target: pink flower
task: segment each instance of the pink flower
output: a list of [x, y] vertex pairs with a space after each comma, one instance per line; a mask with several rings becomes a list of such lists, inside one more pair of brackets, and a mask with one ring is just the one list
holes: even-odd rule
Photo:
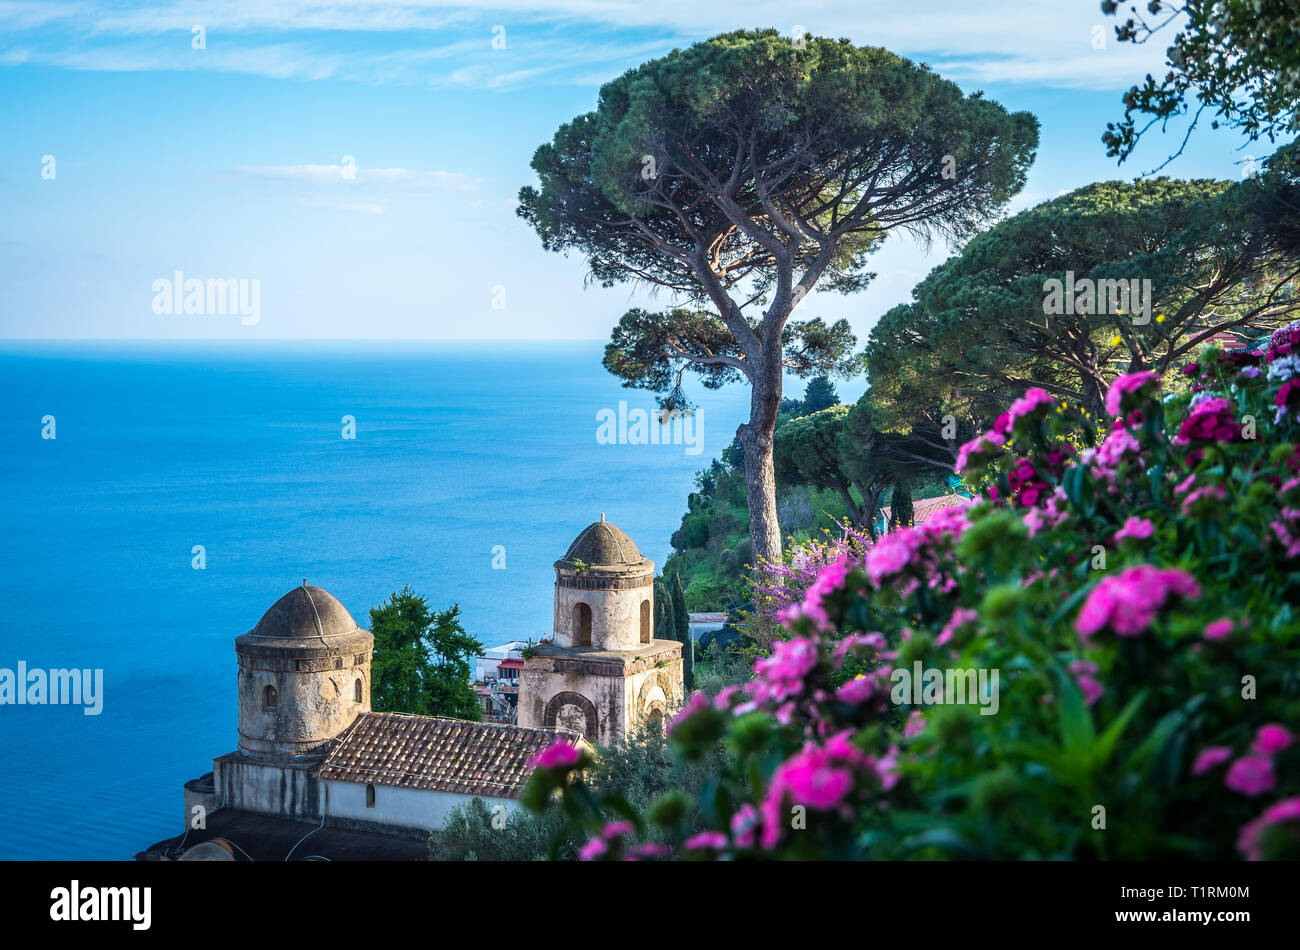
[[1276, 783], [1271, 760], [1263, 756], [1247, 755], [1234, 761], [1225, 777], [1225, 785], [1232, 790], [1248, 796], [1256, 796], [1272, 789]]
[[1248, 860], [1257, 861], [1262, 859], [1261, 841], [1262, 833], [1271, 826], [1300, 819], [1300, 796], [1281, 800], [1268, 807], [1259, 817], [1242, 828], [1238, 840], [1238, 847]]
[[1158, 613], [1174, 596], [1196, 601], [1200, 595], [1200, 587], [1192, 576], [1177, 569], [1158, 569], [1149, 565], [1136, 565], [1104, 579], [1090, 592], [1076, 621], [1076, 630], [1085, 638], [1107, 627], [1120, 636], [1136, 636], [1145, 631]]
[[859, 675], [845, 683], [836, 690], [836, 698], [851, 705], [859, 705], [871, 699], [875, 693], [875, 684], [872, 679], [864, 675]]
[[755, 843], [757, 830], [762, 818], [757, 810], [751, 803], [745, 802], [734, 814], [731, 821], [731, 831], [737, 846], [744, 848], [752, 847]]
[[886, 534], [878, 540], [868, 553], [866, 559], [866, 570], [873, 583], [878, 587], [887, 579], [902, 573], [918, 560], [923, 535], [918, 529], [909, 527], [900, 527]]
[[954, 611], [935, 641], [936, 645], [943, 645], [950, 641], [955, 633], [962, 628], [978, 621], [979, 617], [978, 612], [973, 609], [958, 607]]
[[1260, 727], [1251, 746], [1253, 752], [1266, 755], [1272, 755], [1288, 747], [1292, 741], [1292, 736], [1283, 725], [1272, 723]]
[[1180, 426], [1178, 434], [1171, 440], [1178, 445], [1186, 445], [1193, 441], [1236, 441], [1240, 439], [1240, 427], [1226, 398], [1217, 397], [1204, 400], [1196, 405], [1191, 414]]
[[575, 745], [564, 739], [560, 739], [533, 757], [529, 763], [529, 768], [554, 769], [567, 769], [576, 766], [580, 760], [582, 753]]
[[1193, 765], [1193, 775], [1199, 776], [1231, 759], [1233, 752], [1231, 748], [1226, 746], [1213, 746], [1205, 749], [1198, 755]]
[[1187, 494], [1183, 500], [1180, 509], [1183, 514], [1191, 514], [1199, 511], [1212, 512], [1218, 508], [1218, 503], [1226, 499], [1225, 487], [1216, 484], [1199, 487]]
[[704, 831], [689, 838], [685, 841], [683, 847], [687, 850], [720, 850], [726, 847], [728, 839], [725, 834], [719, 831]]
[[601, 832], [601, 836], [607, 840], [626, 835], [632, 835], [635, 829], [631, 822], [627, 821], [614, 821], [606, 824]]
[[1053, 398], [1044, 390], [1040, 388], [1031, 388], [1021, 397], [1013, 401], [1007, 414], [1000, 416], [994, 430], [1004, 434], [1010, 433], [1019, 419], [1030, 416], [1041, 408], [1050, 407], [1053, 403]]
[[667, 731], [670, 734], [683, 723], [693, 716], [711, 707], [712, 705], [707, 695], [696, 690], [668, 724]]
[[1233, 623], [1231, 619], [1227, 618], [1222, 618], [1208, 624], [1204, 631], [1204, 639], [1212, 641], [1221, 641], [1227, 638], [1231, 633], [1233, 629]]
[[754, 677], [745, 688], [753, 700], [758, 703], [781, 703], [802, 693], [804, 686], [804, 677], [816, 666], [818, 659], [818, 649], [814, 642], [806, 638], [797, 638], [792, 640], [775, 642], [770, 656], [757, 660], [754, 665]]
[[1005, 442], [1005, 434], [996, 430], [981, 435], [959, 447], [954, 472], [960, 474], [964, 472], [973, 460], [982, 459], [985, 455], [994, 456]]
[[904, 737], [909, 738], [919, 734], [924, 731], [926, 724], [924, 714], [919, 710], [913, 710], [906, 723], [903, 730]]
[[1105, 687], [1094, 677], [1099, 669], [1098, 665], [1092, 662], [1080, 660], [1070, 664], [1069, 668], [1075, 678], [1077, 685], [1085, 700], [1085, 704], [1090, 707], [1096, 703], [1105, 692]]
[[842, 557], [823, 568], [817, 578], [806, 591], [804, 600], [798, 611], [799, 615], [810, 617], [819, 629], [824, 629], [829, 623], [829, 618], [823, 604], [823, 599], [835, 591], [843, 588], [849, 567], [848, 562]]
[[738, 685], [735, 684], [724, 687], [713, 700], [714, 708], [720, 711], [728, 711], [739, 699], [742, 693], [742, 688]]
[[609, 849], [608, 844], [601, 838], [597, 837], [589, 840], [579, 851], [579, 859], [585, 861], [591, 861], [607, 853]]
[[1154, 527], [1151, 521], [1135, 516], [1130, 516], [1116, 533], [1113, 538], [1114, 542], [1118, 543], [1127, 538], [1132, 538], [1136, 540], [1143, 540], [1151, 537], [1154, 531]]
[[1105, 397], [1106, 411], [1113, 417], [1120, 417], [1125, 409], [1138, 404], [1144, 396], [1155, 392], [1159, 387], [1160, 377], [1152, 371], [1141, 371], [1122, 375], [1113, 382]]
[[781, 767], [783, 784], [795, 803], [820, 811], [829, 810], [840, 803], [852, 787], [853, 779], [849, 770], [835, 760], [833, 756], [824, 750], [815, 750], [795, 756]]

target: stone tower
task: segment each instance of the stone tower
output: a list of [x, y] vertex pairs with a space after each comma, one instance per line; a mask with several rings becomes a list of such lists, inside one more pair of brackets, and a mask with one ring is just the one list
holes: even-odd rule
[[370, 712], [370, 664], [373, 642], [371, 634], [359, 626], [342, 604], [326, 591], [303, 583], [275, 602], [252, 630], [236, 639], [235, 647], [238, 663], [238, 749], [253, 759], [299, 759], [322, 756], [330, 743], [354, 722], [359, 714]]
[[627, 534], [602, 517], [580, 533], [556, 565], [554, 641], [540, 645], [526, 662], [520, 681], [519, 724], [526, 727], [566, 727], [595, 743], [607, 743], [652, 718], [661, 716], [681, 704], [683, 697], [682, 643], [653, 639], [654, 563], [643, 556]]

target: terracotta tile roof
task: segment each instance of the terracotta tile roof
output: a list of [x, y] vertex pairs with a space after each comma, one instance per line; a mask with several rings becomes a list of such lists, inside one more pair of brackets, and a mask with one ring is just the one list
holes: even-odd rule
[[[961, 496], [954, 494], [915, 500], [913, 504], [914, 513], [913, 524], [918, 525], [923, 523], [940, 510], [950, 507], [967, 500]], [[890, 508], [883, 505], [880, 509], [887, 521], [890, 516]]]
[[529, 774], [528, 760], [562, 736], [577, 737], [566, 730], [533, 728], [400, 714], [371, 712], [360, 717], [319, 767], [318, 777], [323, 780], [343, 781], [504, 798], [517, 798]]

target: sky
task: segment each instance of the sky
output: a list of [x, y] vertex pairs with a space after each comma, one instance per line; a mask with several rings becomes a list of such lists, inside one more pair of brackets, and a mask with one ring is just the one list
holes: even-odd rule
[[[528, 162], [559, 125], [595, 107], [601, 85], [647, 60], [731, 29], [768, 27], [887, 47], [1014, 111], [1031, 110], [1042, 123], [1039, 154], [1011, 213], [1095, 180], [1131, 179], [1160, 165], [1182, 140], [1181, 128], [1150, 136], [1123, 167], [1105, 155], [1100, 133], [1122, 115], [1121, 94], [1148, 72], [1162, 73], [1164, 45], [1119, 45], [1096, 0], [949, 0], [826, 2], [655, 0], [498, 0], [481, 6], [437, 0], [232, 0], [221, 2], [78, 0], [0, 1], [0, 339], [603, 339], [629, 306], [666, 304], [630, 287], [590, 287], [583, 260], [547, 252], [514, 210], [520, 186], [536, 182]], [[803, 315], [848, 319], [860, 337], [953, 249], [941, 244], [925, 249], [900, 235], [876, 254], [873, 285], [851, 297], [815, 292], [801, 305]], [[1265, 158], [1269, 146], [1206, 128], [1164, 173], [1184, 177], [1239, 178], [1245, 157]], [[232, 280], [245, 297], [218, 314], [168, 313], [178, 272], [183, 279]]]

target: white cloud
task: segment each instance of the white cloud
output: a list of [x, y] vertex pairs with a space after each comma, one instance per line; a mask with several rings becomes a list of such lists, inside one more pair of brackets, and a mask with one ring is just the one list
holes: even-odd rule
[[[1068, 88], [1121, 89], [1163, 66], [1163, 44], [1120, 45], [1113, 38], [1115, 19], [1102, 16], [1095, 0], [1068, 0], [1026, 5], [1022, 0], [926, 0], [923, 9], [891, 0], [809, 0], [793, 8], [786, 0], [702, 4], [694, 0], [494, 0], [478, 5], [459, 0], [233, 0], [219, 5], [181, 0], [157, 0], [127, 7], [104, 0], [52, 0], [48, 3], [0, 2], [0, 28], [14, 38], [0, 42], [0, 62], [28, 61], [81, 69], [207, 69], [306, 79], [343, 78], [374, 82], [426, 82], [512, 88], [547, 78], [568, 82], [610, 78], [636, 62], [724, 30], [769, 25], [791, 32], [798, 26], [818, 35], [845, 36], [860, 44], [881, 45], [932, 64], [945, 76], [970, 82], [1028, 82]], [[205, 26], [209, 48], [191, 52], [188, 40], [192, 25]], [[492, 52], [490, 30], [496, 23], [506, 26], [507, 51]], [[387, 34], [392, 38], [340, 45], [338, 34]], [[637, 31], [656, 30], [658, 38], [649, 42]], [[1099, 35], [1106, 48], [1092, 48]]]

